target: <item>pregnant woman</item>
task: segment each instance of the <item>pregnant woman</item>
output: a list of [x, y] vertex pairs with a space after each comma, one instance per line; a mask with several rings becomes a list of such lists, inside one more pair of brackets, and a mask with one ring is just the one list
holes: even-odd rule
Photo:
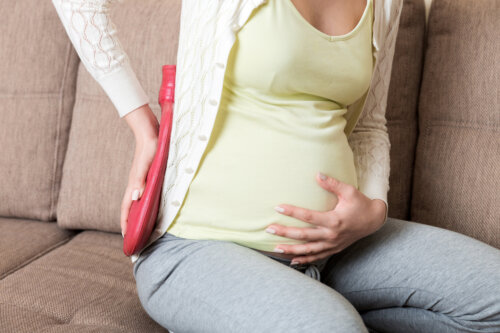
[[[500, 251], [480, 241], [449, 230], [388, 217], [389, 143], [385, 121], [385, 106], [395, 44], [403, 0], [183, 0], [182, 5], [177, 66], [176, 99], [170, 152], [157, 226], [143, 252], [132, 257], [139, 298], [147, 313], [159, 324], [174, 332], [500, 332]], [[85, 66], [106, 92], [121, 116], [131, 126], [136, 138], [136, 152], [122, 205], [121, 228], [126, 233], [126, 220], [131, 201], [140, 197], [157, 142], [158, 123], [148, 104], [148, 98], [135, 76], [107, 12], [112, 1], [53, 0], [55, 7]]]

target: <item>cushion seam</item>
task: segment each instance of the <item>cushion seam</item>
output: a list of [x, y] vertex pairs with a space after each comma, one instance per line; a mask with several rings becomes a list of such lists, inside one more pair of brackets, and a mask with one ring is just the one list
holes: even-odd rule
[[7, 271], [1, 275], [0, 276], [0, 281], [22, 268], [26, 266], [34, 261], [39, 258], [50, 252], [60, 246], [64, 244], [73, 238], [75, 236], [70, 236], [60, 241], [49, 247], [44, 251], [43, 251], [32, 257], [27, 259], [27, 260], [20, 264]]
[[46, 313], [45, 313], [33, 308], [30, 308], [18, 305], [19, 304], [8, 303], [0, 302], [0, 305], [14, 306], [14, 307], [37, 313], [55, 320], [57, 323], [61, 324], [65, 324], [65, 322], [60, 320], [59, 318], [52, 316]]
[[58, 157], [60, 152], [60, 148], [61, 126], [61, 121], [64, 105], [65, 94], [65, 90], [70, 61], [69, 61], [71, 54], [71, 46], [69, 42], [67, 47], [65, 63], [63, 77], [60, 88], [59, 93], [60, 98], [59, 103], [57, 118], [56, 133], [54, 156], [53, 164], [52, 179], [50, 201], [49, 218], [56, 215], [55, 208], [56, 195], [55, 190], [56, 178], [58, 167]]

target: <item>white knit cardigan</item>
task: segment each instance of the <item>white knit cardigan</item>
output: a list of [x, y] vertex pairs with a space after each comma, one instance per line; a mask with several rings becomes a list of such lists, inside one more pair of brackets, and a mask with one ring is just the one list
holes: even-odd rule
[[[214, 124], [220, 100], [227, 59], [239, 30], [258, 6], [270, 0], [182, 0], [179, 40], [177, 56], [176, 92], [170, 150], [157, 223], [146, 247], [151, 244], [164, 234], [178, 212], [206, 147]], [[345, 132], [354, 154], [354, 160], [357, 170], [359, 190], [371, 199], [381, 199], [387, 204], [387, 193], [389, 189], [390, 157], [390, 144], [387, 131], [385, 113], [394, 52], [403, 0], [374, 0], [373, 47], [375, 65], [370, 87], [360, 99], [348, 107], [345, 117], [347, 121]], [[121, 45], [117, 34], [117, 30], [109, 15], [110, 6], [115, 2], [122, 2], [125, 0], [51, 0], [82, 62], [91, 75], [101, 86], [116, 108], [120, 118], [150, 101], [131, 66], [128, 56]], [[138, 259], [139, 254], [131, 256], [132, 263]]]

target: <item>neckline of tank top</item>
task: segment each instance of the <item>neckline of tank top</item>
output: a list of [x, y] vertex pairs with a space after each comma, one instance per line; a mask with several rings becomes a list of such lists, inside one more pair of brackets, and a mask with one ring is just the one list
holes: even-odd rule
[[352, 30], [345, 34], [339, 35], [329, 35], [320, 30], [313, 26], [310, 22], [305, 19], [292, 2], [291, 0], [284, 0], [287, 4], [292, 10], [299, 19], [311, 30], [317, 34], [331, 42], [342, 40], [346, 40], [352, 37], [359, 30], [365, 19], [368, 14], [372, 0], [366, 0], [366, 5], [362, 15], [360, 19], [356, 25]]

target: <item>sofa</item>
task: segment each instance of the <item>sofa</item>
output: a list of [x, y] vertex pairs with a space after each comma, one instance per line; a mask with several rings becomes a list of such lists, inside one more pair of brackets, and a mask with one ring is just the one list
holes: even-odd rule
[[[121, 200], [126, 187], [134, 150], [134, 137], [125, 121], [119, 118], [111, 102], [80, 61], [50, 1], [4, 0], [0, 2], [0, 15], [3, 19], [0, 38], [0, 332], [169, 332], [151, 319], [142, 307], [138, 297], [130, 258], [123, 254], [119, 220]], [[399, 29], [390, 82], [378, 82], [389, 87], [386, 118], [391, 145], [391, 168], [388, 216], [454, 230], [500, 248], [500, 120], [498, 47], [500, 43], [500, 8], [497, 0], [432, 0], [427, 25], [425, 0], [405, 0]], [[175, 64], [181, 0], [142, 0], [124, 2], [112, 7], [111, 14], [120, 38], [140, 81], [149, 95], [153, 112], [160, 118], [160, 108], [156, 101], [161, 81], [161, 65]]]

